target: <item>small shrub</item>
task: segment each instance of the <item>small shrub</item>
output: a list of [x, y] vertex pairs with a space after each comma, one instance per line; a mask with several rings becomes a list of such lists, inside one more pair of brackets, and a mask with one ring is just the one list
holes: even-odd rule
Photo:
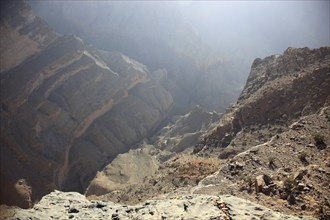
[[272, 156], [270, 156], [269, 158], [268, 156], [268, 160], [269, 164], [274, 164], [276, 158]]
[[292, 190], [294, 186], [295, 182], [293, 178], [294, 177], [289, 177], [284, 180], [284, 185], [287, 190]]
[[314, 140], [316, 146], [320, 149], [324, 149], [326, 146], [325, 139], [324, 135], [318, 132], [314, 132], [311, 134]]
[[273, 169], [277, 166], [275, 166], [275, 162], [276, 158], [272, 156], [268, 157], [268, 162], [269, 168]]
[[304, 163], [308, 162], [307, 161], [307, 156], [308, 156], [306, 152], [304, 151], [303, 151], [299, 153], [298, 158]]
[[235, 149], [231, 148], [227, 147], [229, 148], [225, 148], [219, 155], [218, 158], [221, 159], [226, 159], [231, 158], [238, 154], [239, 152]]
[[324, 135], [318, 132], [314, 132], [313, 134], [312, 132], [312, 136], [314, 140], [316, 143], [319, 142], [324, 142]]

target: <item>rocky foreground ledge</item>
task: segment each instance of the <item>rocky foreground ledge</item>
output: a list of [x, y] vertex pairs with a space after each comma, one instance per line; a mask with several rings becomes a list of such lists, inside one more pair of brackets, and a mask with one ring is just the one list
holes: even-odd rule
[[149, 200], [141, 204], [133, 206], [122, 205], [107, 201], [89, 201], [82, 195], [76, 192], [67, 192], [55, 191], [42, 198], [40, 202], [35, 205], [32, 209], [22, 209], [14, 207], [5, 206], [5, 205], [0, 206], [1, 218], [6, 219], [34, 220], [41, 219], [111, 219], [115, 220], [124, 219], [211, 219], [215, 220], [243, 219], [308, 219], [314, 219], [314, 218], [303, 216], [291, 216], [282, 214], [252, 202], [229, 195], [216, 196], [200, 195], [195, 194], [189, 195], [173, 196], [169, 198], [161, 200]]

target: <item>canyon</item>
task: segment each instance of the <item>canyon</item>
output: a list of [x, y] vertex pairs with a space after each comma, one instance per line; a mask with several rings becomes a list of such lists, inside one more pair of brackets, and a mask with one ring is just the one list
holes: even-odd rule
[[[329, 195], [330, 177], [330, 47], [310, 48], [287, 48], [283, 53], [255, 59], [244, 87], [239, 95], [240, 80], [231, 75], [233, 68], [203, 43], [188, 27], [184, 25], [174, 10], [172, 18], [164, 14], [165, 19], [173, 19], [168, 26], [159, 29], [174, 35], [169, 39], [164, 32], [159, 40], [156, 35], [151, 35], [146, 48], [135, 48], [146, 44], [144, 35], [133, 37], [135, 28], [142, 26], [137, 19], [143, 8], [130, 8], [134, 22], [120, 30], [115, 27], [117, 15], [123, 5], [111, 4], [114, 22], [107, 29], [90, 31], [88, 23], [78, 23], [80, 13], [69, 20], [70, 11], [66, 11], [60, 18], [69, 21], [63, 26], [56, 24], [55, 15], [62, 6], [62, 2], [46, 2], [44, 6], [22, 0], [1, 3], [1, 20], [0, 24], [1, 42], [1, 132], [0, 140], [1, 160], [0, 215], [6, 219], [33, 219], [62, 218], [161, 219], [328, 219], [330, 215]], [[40, 7], [53, 6], [55, 11], [44, 14], [47, 21], [36, 15], [33, 10], [42, 15]], [[102, 16], [97, 16], [86, 13], [97, 25]], [[151, 2], [148, 8], [157, 11]], [[108, 11], [100, 9], [100, 15]], [[182, 31], [176, 32], [178, 25]], [[155, 44], [163, 49], [154, 48]]]

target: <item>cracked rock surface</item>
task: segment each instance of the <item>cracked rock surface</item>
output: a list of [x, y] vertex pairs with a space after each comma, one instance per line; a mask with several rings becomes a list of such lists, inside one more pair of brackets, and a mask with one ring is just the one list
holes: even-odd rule
[[35, 220], [42, 219], [121, 219], [220, 219], [293, 219], [315, 219], [310, 217], [296, 217], [282, 214], [252, 202], [229, 195], [219, 196], [197, 195], [173, 196], [160, 200], [148, 200], [143, 203], [132, 206], [122, 205], [107, 201], [89, 201], [81, 194], [74, 192], [67, 192], [55, 191], [42, 198], [40, 202], [35, 205], [33, 209], [23, 209], [11, 207], [9, 208], [3, 204], [0, 208], [0, 210], [4, 219], [22, 219], [20, 220], [31, 219]]

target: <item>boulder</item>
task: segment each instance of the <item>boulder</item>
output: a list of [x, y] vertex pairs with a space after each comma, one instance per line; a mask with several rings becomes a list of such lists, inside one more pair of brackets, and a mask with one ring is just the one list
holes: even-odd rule
[[272, 187], [268, 185], [272, 184], [270, 183], [272, 182], [270, 177], [268, 175], [262, 174], [264, 175], [260, 175], [255, 178], [255, 189], [256, 193], [262, 192], [263, 194], [268, 195], [269, 195], [272, 189]]
[[267, 186], [266, 185], [265, 181], [264, 180], [263, 175], [260, 175], [256, 177], [255, 180], [255, 189], [256, 193], [262, 192], [263, 187]]

